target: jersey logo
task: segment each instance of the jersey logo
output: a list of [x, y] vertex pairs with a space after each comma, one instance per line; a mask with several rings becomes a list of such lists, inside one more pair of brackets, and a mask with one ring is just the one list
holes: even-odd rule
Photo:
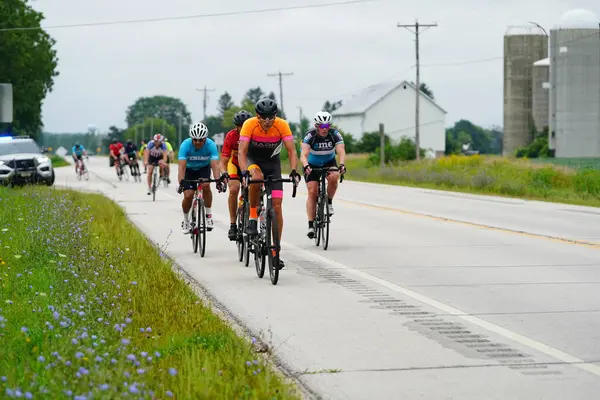
[[327, 150], [333, 148], [333, 142], [329, 141], [325, 142], [322, 142], [316, 143], [315, 142], [313, 146], [315, 150]]

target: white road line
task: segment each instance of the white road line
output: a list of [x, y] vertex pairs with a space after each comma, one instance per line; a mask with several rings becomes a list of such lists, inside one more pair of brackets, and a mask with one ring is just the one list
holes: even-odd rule
[[591, 373], [600, 377], [600, 366], [588, 363], [572, 355], [494, 324], [477, 317], [469, 315], [465, 312], [456, 308], [449, 306], [438, 301], [362, 271], [346, 266], [346, 265], [322, 256], [311, 251], [306, 250], [289, 243], [282, 241], [282, 247], [286, 247], [300, 254], [317, 262], [323, 263], [335, 268], [344, 270], [350, 273], [412, 298], [437, 309], [467, 321], [480, 327], [543, 353], [563, 362], [569, 363], [580, 369]]

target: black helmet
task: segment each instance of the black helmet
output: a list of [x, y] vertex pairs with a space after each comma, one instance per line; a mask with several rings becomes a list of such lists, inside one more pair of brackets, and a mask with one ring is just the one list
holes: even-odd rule
[[132, 144], [132, 139], [127, 139], [127, 144]]
[[233, 120], [234, 124], [237, 126], [242, 126], [245, 120], [252, 118], [252, 114], [249, 112], [245, 110], [241, 110], [234, 115]]
[[118, 139], [117, 138], [113, 138], [112, 141], [112, 143], [117, 143], [118, 141]]
[[270, 98], [262, 98], [256, 103], [255, 110], [257, 114], [266, 115], [273, 115], [277, 113], [278, 109], [278, 107], [276, 101]]

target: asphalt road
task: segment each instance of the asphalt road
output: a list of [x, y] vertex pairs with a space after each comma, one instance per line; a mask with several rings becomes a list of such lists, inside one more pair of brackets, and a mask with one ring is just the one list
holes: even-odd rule
[[295, 199], [291, 198], [291, 186], [286, 186], [284, 205], [285, 217], [282, 256], [287, 262], [277, 286], [271, 285], [267, 274], [259, 280], [251, 263], [248, 269], [238, 262], [235, 244], [227, 240], [228, 219], [225, 195], [215, 193], [213, 209], [216, 228], [208, 234], [206, 258], [193, 253], [189, 236], [181, 235], [181, 196], [176, 193], [176, 184], [158, 190], [156, 203], [145, 192], [145, 184], [119, 181], [105, 159], [90, 159], [90, 182], [77, 181], [72, 167], [57, 169], [57, 185], [101, 191], [124, 207], [132, 221], [156, 243], [168, 243], [166, 252], [252, 331], [270, 337], [276, 353], [309, 389], [326, 399], [597, 399], [600, 388], [600, 209], [343, 181], [336, 198], [329, 250], [324, 251], [306, 237], [305, 188], [301, 186]]

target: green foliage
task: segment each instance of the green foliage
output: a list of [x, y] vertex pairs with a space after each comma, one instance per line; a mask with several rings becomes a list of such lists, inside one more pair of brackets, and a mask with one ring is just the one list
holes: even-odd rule
[[[54, 50], [55, 40], [43, 29], [36, 30], [10, 31], [0, 31], [0, 82], [13, 84], [13, 95], [14, 113], [13, 132], [20, 134], [27, 134], [35, 138], [40, 134], [43, 126], [41, 111], [41, 105], [48, 92], [53, 88], [54, 79], [58, 74], [57, 67], [58, 59]], [[2, 2], [0, 6], [0, 19], [3, 28], [39, 27], [44, 18], [42, 13], [36, 11], [29, 5], [27, 0], [11, 0]]]
[[521, 158], [525, 157], [527, 158], [550, 157], [549, 145], [548, 140], [548, 128], [546, 127], [542, 133], [536, 134], [534, 139], [532, 143], [527, 146], [520, 147], [516, 149], [514, 153], [517, 158]]
[[185, 104], [179, 99], [172, 97], [162, 96], [144, 97], [138, 98], [135, 103], [128, 107], [126, 114], [126, 121], [129, 128], [135, 125], [142, 124], [147, 118], [155, 118], [165, 120], [171, 125], [177, 127], [181, 123], [183, 129], [187, 130], [192, 123], [191, 116]]
[[[402, 137], [399, 143], [395, 145], [390, 143], [387, 143], [384, 150], [385, 164], [389, 164], [396, 165], [400, 162], [414, 160], [416, 159], [416, 144], [412, 138]], [[368, 161], [369, 164], [375, 166], [379, 166], [381, 161], [380, 151], [381, 147], [377, 147], [373, 153], [369, 156]], [[420, 149], [421, 158], [425, 156], [425, 149]]]
[[122, 132], [122, 136], [119, 140], [124, 141], [131, 138], [134, 142], [142, 140], [149, 141], [155, 134], [159, 133], [167, 137], [174, 149], [178, 147], [177, 127], [169, 124], [168, 120], [157, 118], [147, 118], [140, 124], [135, 125]]
[[218, 110], [221, 116], [223, 116], [226, 110], [227, 110], [233, 106], [234, 106], [234, 103], [230, 94], [226, 91], [219, 99], [218, 104]]
[[471, 150], [479, 151], [480, 154], [501, 154], [502, 137], [503, 133], [497, 129], [488, 130], [474, 124], [470, 121], [466, 120], [458, 120], [453, 127], [446, 130], [446, 147], [445, 151], [446, 155], [456, 154], [460, 154], [462, 150], [462, 144], [471, 143]]
[[[357, 144], [356, 142], [355, 151], [358, 153], [372, 153], [376, 151], [380, 147], [381, 141], [379, 132], [373, 132], [369, 133], [365, 133], [361, 139]], [[390, 137], [386, 134], [384, 134], [384, 142], [385, 146], [391, 145], [391, 141]]]
[[51, 148], [53, 153], [57, 149], [62, 146], [70, 152], [73, 145], [77, 142], [84, 146], [89, 153], [96, 153], [97, 148], [102, 146], [103, 138], [96, 134], [87, 132], [89, 133], [63, 133], [59, 134], [41, 133], [38, 139], [38, 143], [43, 147]]
[[331, 113], [340, 107], [341, 107], [342, 103], [342, 100], [337, 101], [332, 103], [331, 102], [327, 100], [324, 104], [322, 108], [322, 110]]

